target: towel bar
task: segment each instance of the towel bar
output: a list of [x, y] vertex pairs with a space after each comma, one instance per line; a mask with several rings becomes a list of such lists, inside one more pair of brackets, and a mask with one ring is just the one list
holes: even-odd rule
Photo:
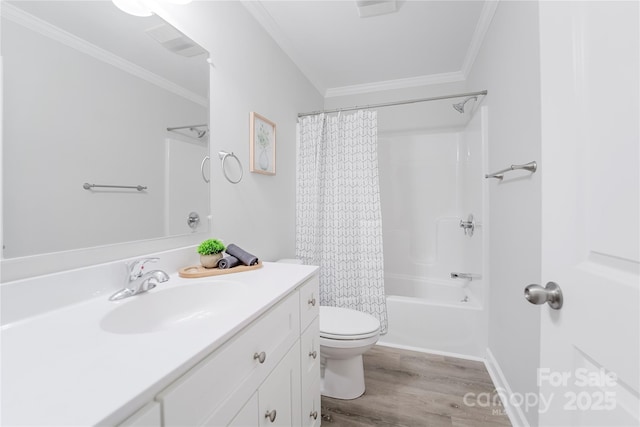
[[111, 185], [102, 185], [85, 183], [84, 182], [83, 187], [85, 190], [89, 190], [93, 188], [114, 188], [131, 189], [135, 189], [138, 191], [142, 191], [147, 189], [149, 187], [140, 185], [134, 186]]

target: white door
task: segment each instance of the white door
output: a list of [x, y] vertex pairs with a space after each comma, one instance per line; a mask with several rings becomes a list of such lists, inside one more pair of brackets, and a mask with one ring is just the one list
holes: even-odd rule
[[540, 426], [639, 426], [638, 404], [640, 371], [639, 330], [640, 299], [639, 294], [639, 102], [639, 2], [540, 2], [542, 110], [542, 151], [540, 169], [542, 176], [542, 282], [556, 281], [563, 291], [565, 305], [559, 310], [553, 310], [546, 304], [541, 307], [541, 364], [538, 377], [540, 388]]

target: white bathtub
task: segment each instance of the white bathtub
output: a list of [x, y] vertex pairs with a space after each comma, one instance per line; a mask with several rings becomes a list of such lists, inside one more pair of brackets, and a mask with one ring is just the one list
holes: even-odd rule
[[[380, 338], [379, 344], [422, 351], [475, 358], [481, 358], [486, 345], [483, 341], [485, 324], [485, 318], [482, 305], [469, 290], [469, 285], [466, 281], [446, 279], [420, 279], [400, 277], [385, 277], [385, 286], [389, 324], [388, 333]], [[473, 287], [481, 285], [474, 281]]]

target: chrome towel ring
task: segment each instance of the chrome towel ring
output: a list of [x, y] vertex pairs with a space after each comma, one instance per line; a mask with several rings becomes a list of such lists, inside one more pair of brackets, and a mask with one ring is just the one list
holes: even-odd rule
[[[239, 183], [243, 177], [243, 168], [241, 163], [238, 157], [232, 152], [231, 153], [223, 151], [218, 152], [221, 161], [221, 165], [224, 176], [230, 183], [235, 184]], [[234, 158], [238, 164], [238, 166], [240, 169], [240, 176], [237, 180], [233, 180], [227, 175], [227, 171], [225, 169], [225, 162], [229, 157]]]

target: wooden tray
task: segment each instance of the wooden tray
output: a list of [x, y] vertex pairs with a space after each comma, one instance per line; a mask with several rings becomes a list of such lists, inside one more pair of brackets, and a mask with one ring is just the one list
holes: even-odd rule
[[178, 272], [179, 276], [185, 278], [198, 278], [228, 274], [254, 270], [262, 267], [262, 263], [260, 260], [257, 264], [250, 266], [246, 266], [242, 265], [227, 269], [211, 268], [204, 268], [202, 265], [192, 266], [181, 268]]

